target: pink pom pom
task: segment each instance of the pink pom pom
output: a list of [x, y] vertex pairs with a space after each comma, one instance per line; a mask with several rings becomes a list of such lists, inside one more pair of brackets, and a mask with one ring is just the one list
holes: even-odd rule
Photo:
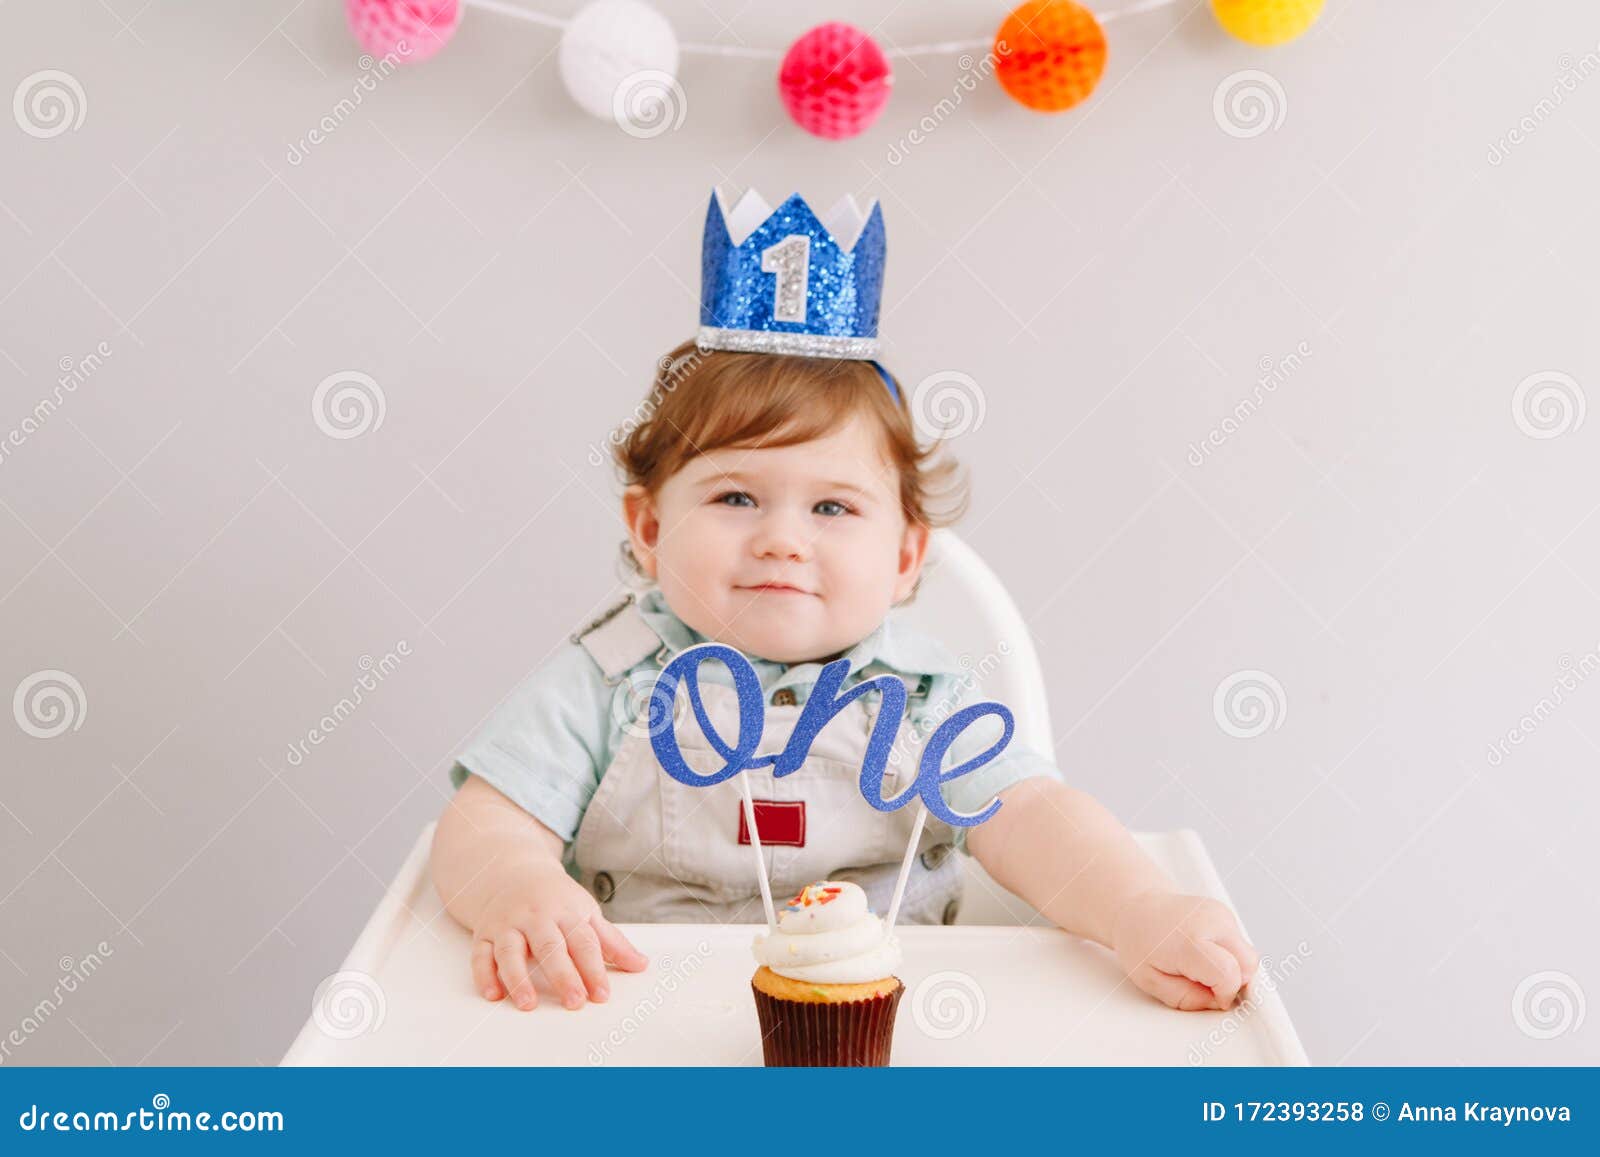
[[779, 93], [791, 117], [806, 131], [826, 139], [843, 139], [859, 134], [873, 123], [887, 102], [892, 81], [891, 69], [882, 51], [869, 35], [850, 25], [836, 21], [813, 28], [797, 40], [786, 53], [779, 74]]
[[460, 19], [459, 0], [346, 0], [347, 19], [352, 32], [365, 50], [377, 57], [393, 57], [397, 63], [416, 63], [427, 59], [444, 47], [456, 30]]

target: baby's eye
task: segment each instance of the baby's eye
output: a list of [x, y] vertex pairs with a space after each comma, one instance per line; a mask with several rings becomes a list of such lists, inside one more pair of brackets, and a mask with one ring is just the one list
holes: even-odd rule
[[844, 504], [835, 500], [823, 500], [814, 506], [814, 512], [832, 517], [852, 513], [851, 509]]
[[739, 491], [732, 491], [721, 494], [712, 501], [717, 504], [736, 506], [754, 505], [754, 500], [747, 492]]

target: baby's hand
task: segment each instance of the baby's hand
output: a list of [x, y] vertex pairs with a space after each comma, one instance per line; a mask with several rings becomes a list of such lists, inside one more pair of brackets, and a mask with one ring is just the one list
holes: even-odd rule
[[1155, 890], [1144, 892], [1130, 900], [1118, 916], [1113, 936], [1117, 958], [1137, 987], [1179, 1010], [1228, 1009], [1257, 968], [1260, 956], [1244, 938], [1229, 907], [1211, 898]]
[[475, 987], [488, 1000], [497, 1001], [509, 994], [515, 1006], [526, 1011], [538, 1005], [537, 979], [541, 977], [569, 1010], [583, 1007], [589, 998], [601, 1003], [610, 995], [605, 968], [608, 963], [629, 971], [641, 971], [648, 961], [601, 912], [598, 902], [568, 874], [558, 861], [523, 861], [501, 868], [494, 892], [473, 930], [471, 964]]

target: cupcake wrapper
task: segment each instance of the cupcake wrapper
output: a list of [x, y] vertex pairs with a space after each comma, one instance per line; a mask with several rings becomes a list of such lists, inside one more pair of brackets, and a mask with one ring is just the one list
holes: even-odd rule
[[889, 1066], [896, 1012], [905, 985], [900, 984], [890, 993], [862, 1000], [839, 1003], [789, 1001], [766, 994], [752, 985], [762, 1036], [765, 1066], [814, 1066], [884, 1067]]

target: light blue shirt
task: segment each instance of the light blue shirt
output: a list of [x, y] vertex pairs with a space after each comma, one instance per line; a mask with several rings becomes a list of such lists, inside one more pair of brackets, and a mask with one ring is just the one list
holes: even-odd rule
[[[619, 682], [607, 683], [603, 671], [584, 647], [569, 641], [519, 685], [469, 744], [449, 773], [457, 789], [470, 773], [485, 780], [570, 844], [629, 722], [612, 704], [627, 689]], [[971, 675], [939, 642], [891, 612], [881, 625], [842, 656], [851, 660], [845, 687], [888, 671], [918, 680], [909, 690], [910, 718], [901, 726], [918, 725], [930, 733], [940, 720], [976, 700]], [[943, 796], [954, 812], [979, 814], [1000, 790], [1032, 776], [1062, 777], [1051, 760], [1013, 740], [1000, 754], [981, 768], [940, 785]], [[640, 596], [638, 609], [672, 654], [709, 640], [676, 616], [657, 587]], [[788, 665], [748, 656], [760, 679], [766, 703], [779, 688], [791, 688], [797, 704], [804, 703], [824, 664], [815, 661]], [[945, 757], [945, 770], [988, 749], [1000, 736], [1000, 721], [991, 717], [968, 727]], [[732, 686], [732, 678], [721, 664], [708, 663], [699, 668], [700, 679]], [[966, 828], [954, 828], [954, 844], [965, 852]], [[642, 660], [629, 673], [658, 665], [654, 656]]]

